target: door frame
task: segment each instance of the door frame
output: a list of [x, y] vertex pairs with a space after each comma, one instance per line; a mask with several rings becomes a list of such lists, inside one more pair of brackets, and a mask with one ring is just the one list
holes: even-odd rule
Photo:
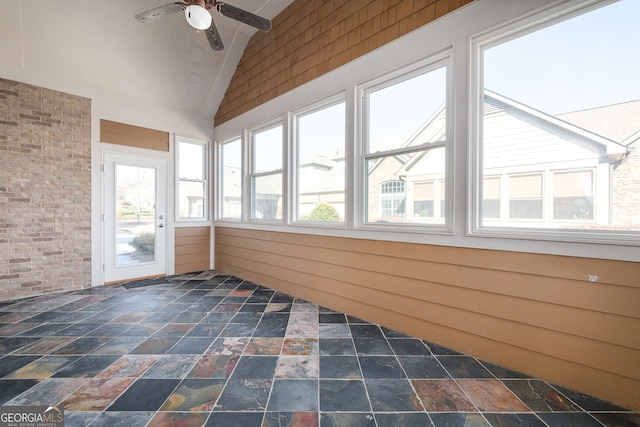
[[93, 245], [100, 255], [100, 281], [96, 285], [102, 285], [122, 282], [128, 279], [110, 281], [106, 281], [105, 267], [106, 261], [106, 235], [105, 212], [106, 204], [105, 155], [132, 156], [160, 160], [164, 160], [166, 173], [165, 180], [165, 223], [164, 273], [152, 275], [154, 277], [174, 274], [174, 264], [174, 201], [172, 196], [174, 189], [173, 175], [174, 171], [174, 166], [171, 160], [172, 150], [166, 152], [101, 142], [98, 155], [96, 159], [100, 165], [99, 195], [100, 209], [100, 232], [93, 235], [100, 241]]

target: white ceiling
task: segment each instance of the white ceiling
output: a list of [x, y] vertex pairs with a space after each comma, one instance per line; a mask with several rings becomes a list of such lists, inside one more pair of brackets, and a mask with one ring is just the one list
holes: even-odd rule
[[[163, 105], [212, 118], [216, 112], [249, 38], [257, 30], [212, 11], [213, 18], [225, 45], [224, 51], [216, 52], [211, 49], [203, 32], [199, 33], [187, 24], [183, 13], [177, 12], [150, 23], [141, 23], [134, 19], [134, 15], [170, 2], [170, 0], [1, 0], [0, 5], [0, 37], [6, 44], [0, 51], [0, 77], [9, 78], [1, 70], [23, 70], [28, 75], [47, 75], [52, 81], [63, 79], [74, 82], [76, 87], [90, 87], [96, 90]], [[229, 0], [230, 4], [261, 16], [272, 19], [293, 0]]]

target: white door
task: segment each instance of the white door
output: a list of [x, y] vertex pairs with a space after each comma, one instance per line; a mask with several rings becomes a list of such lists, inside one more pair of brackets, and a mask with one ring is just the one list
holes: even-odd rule
[[165, 247], [166, 189], [166, 159], [109, 153], [104, 153], [104, 283], [144, 277], [162, 275], [166, 273]]

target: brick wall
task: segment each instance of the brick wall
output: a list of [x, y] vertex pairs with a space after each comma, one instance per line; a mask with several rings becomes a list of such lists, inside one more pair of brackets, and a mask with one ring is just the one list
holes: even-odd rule
[[472, 0], [296, 0], [273, 19], [271, 32], [258, 32], [249, 41], [215, 117], [215, 123], [220, 124], [320, 76], [410, 32], [472, 1]]
[[639, 229], [640, 219], [640, 185], [640, 158], [640, 146], [636, 147], [632, 145], [629, 149], [630, 154], [619, 166], [614, 169], [613, 176], [613, 222], [615, 225], [626, 224], [631, 224], [630, 229]]
[[90, 285], [91, 277], [91, 154], [91, 100], [0, 78], [0, 300], [13, 299], [55, 291], [84, 288]]

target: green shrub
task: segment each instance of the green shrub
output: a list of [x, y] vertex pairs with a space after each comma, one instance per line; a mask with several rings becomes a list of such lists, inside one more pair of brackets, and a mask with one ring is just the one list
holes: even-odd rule
[[336, 209], [332, 206], [326, 203], [321, 203], [315, 207], [305, 219], [311, 221], [339, 222], [340, 218], [338, 213]]
[[154, 254], [155, 250], [155, 234], [148, 232], [143, 232], [138, 235], [132, 239], [129, 243], [129, 245], [135, 248], [137, 252], [144, 254]]
[[148, 208], [140, 208], [139, 213], [135, 206], [125, 205], [120, 207], [118, 220], [153, 220], [155, 215], [154, 211]]

